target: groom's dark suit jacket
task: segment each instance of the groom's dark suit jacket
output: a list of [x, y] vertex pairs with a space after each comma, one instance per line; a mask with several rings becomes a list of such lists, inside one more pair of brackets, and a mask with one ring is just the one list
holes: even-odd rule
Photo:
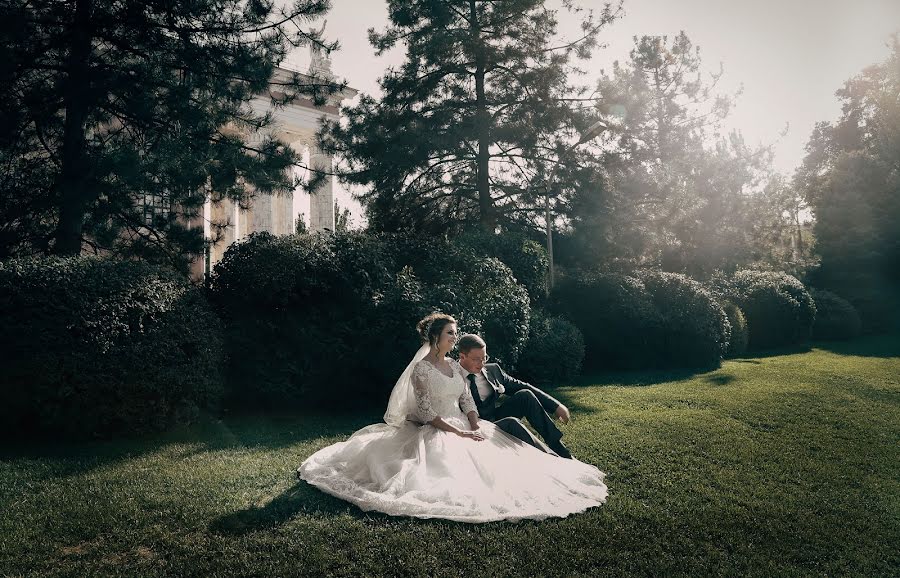
[[482, 373], [492, 388], [492, 392], [488, 395], [487, 399], [481, 400], [476, 397], [475, 401], [480, 418], [493, 421], [495, 416], [501, 390], [505, 390], [505, 395], [511, 396], [520, 391], [527, 390], [531, 391], [541, 404], [546, 412], [552, 416], [561, 403], [551, 396], [536, 387], [508, 375], [498, 364], [493, 363], [484, 365]]

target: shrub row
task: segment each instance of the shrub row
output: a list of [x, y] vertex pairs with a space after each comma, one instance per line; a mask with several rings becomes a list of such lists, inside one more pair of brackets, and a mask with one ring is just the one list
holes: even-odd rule
[[528, 340], [516, 371], [519, 378], [536, 385], [547, 386], [570, 382], [579, 375], [585, 355], [585, 345], [582, 333], [575, 325], [563, 318], [552, 315], [537, 309], [532, 311]]
[[816, 309], [816, 316], [812, 331], [813, 338], [817, 340], [838, 340], [851, 339], [860, 335], [862, 328], [862, 324], [859, 313], [850, 302], [829, 291], [812, 289], [810, 293], [814, 300]]
[[222, 339], [219, 321], [200, 292], [176, 274], [145, 263], [113, 261], [84, 257], [10, 260], [0, 263], [0, 347], [7, 358], [0, 382], [4, 402], [0, 407], [0, 429], [11, 435], [40, 432], [79, 437], [100, 436], [160, 430], [179, 422], [190, 421], [200, 410], [217, 407], [221, 394]]
[[553, 293], [552, 306], [555, 311], [569, 318], [583, 332], [586, 351], [585, 365], [591, 369], [667, 367], [705, 367], [717, 365], [729, 345], [730, 325], [725, 313], [711, 293], [698, 283], [680, 274], [647, 271], [631, 275], [612, 273], [596, 273], [563, 280]]
[[853, 306], [844, 299], [825, 291], [807, 290], [799, 280], [785, 273], [744, 270], [729, 276], [718, 274], [705, 286], [682, 275], [641, 270], [630, 275], [618, 273], [594, 273], [564, 280], [553, 294], [553, 310], [571, 319], [581, 330], [585, 338], [586, 354], [585, 365], [595, 370], [604, 368], [705, 367], [716, 365], [722, 356], [741, 356], [747, 351], [804, 343], [811, 339], [847, 339], [859, 335], [861, 323]]
[[720, 299], [734, 302], [746, 317], [749, 334], [748, 349], [757, 350], [807, 342], [811, 336], [816, 313], [816, 308], [814, 300], [802, 283], [794, 277], [782, 272], [742, 270], [729, 277], [721, 274], [715, 275], [710, 282], [710, 287]]
[[741, 271], [732, 276], [715, 275], [706, 287], [684, 275], [647, 271], [625, 274], [600, 272], [562, 279], [544, 309], [530, 310], [531, 297], [544, 300], [545, 260], [541, 248], [523, 237], [488, 237], [478, 233], [449, 241], [349, 233], [276, 237], [262, 232], [232, 246], [215, 269], [209, 293], [210, 307], [201, 291], [173, 273], [148, 264], [87, 258], [11, 260], [0, 264], [0, 344], [10, 360], [0, 380], [5, 402], [0, 408], [0, 432], [47, 432], [84, 437], [160, 430], [218, 406], [224, 392], [231, 407], [252, 408], [380, 406], [418, 342], [414, 322], [433, 309], [455, 315], [463, 332], [480, 333], [488, 342], [491, 355], [522, 378], [544, 386], [572, 380], [582, 369], [633, 368], [712, 367], [724, 356], [815, 339], [840, 339], [858, 336], [862, 324], [852, 304], [828, 291], [807, 291], [797, 279], [782, 273]]
[[303, 235], [279, 238], [262, 232], [230, 248], [214, 270], [210, 299], [225, 321], [228, 352], [228, 400], [243, 407], [345, 407], [359, 404], [376, 405], [384, 403], [395, 379], [418, 346], [414, 322], [432, 310], [439, 310], [456, 316], [461, 331], [479, 333], [489, 342], [491, 355], [511, 367], [517, 362], [528, 335], [529, 297], [507, 266], [497, 259], [475, 251], [471, 245], [435, 240], [427, 242], [404, 236], [377, 236], [354, 232], [327, 235]]

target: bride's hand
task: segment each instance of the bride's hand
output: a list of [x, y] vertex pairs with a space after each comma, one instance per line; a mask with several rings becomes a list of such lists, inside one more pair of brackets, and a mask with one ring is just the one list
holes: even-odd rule
[[480, 431], [463, 431], [461, 430], [456, 433], [461, 437], [472, 439], [476, 441], [484, 441], [484, 437]]

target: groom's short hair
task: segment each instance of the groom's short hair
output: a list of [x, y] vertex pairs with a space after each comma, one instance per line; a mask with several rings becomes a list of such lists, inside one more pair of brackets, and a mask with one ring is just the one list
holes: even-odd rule
[[473, 349], [482, 349], [486, 348], [486, 342], [479, 336], [475, 334], [466, 334], [460, 338], [457, 344], [458, 350], [462, 353], [468, 354], [469, 351]]

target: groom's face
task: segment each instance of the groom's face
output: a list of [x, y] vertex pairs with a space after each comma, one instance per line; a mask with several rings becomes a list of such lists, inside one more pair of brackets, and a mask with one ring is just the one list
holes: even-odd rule
[[482, 370], [487, 359], [487, 355], [486, 348], [474, 348], [466, 352], [460, 352], [459, 357], [459, 362], [462, 367], [471, 373], [478, 373]]

